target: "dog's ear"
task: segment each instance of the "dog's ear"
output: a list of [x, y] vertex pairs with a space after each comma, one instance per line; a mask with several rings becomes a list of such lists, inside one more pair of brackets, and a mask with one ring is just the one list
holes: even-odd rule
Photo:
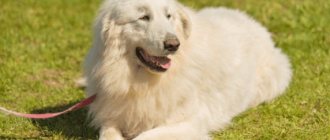
[[119, 36], [121, 31], [119, 26], [118, 26], [110, 13], [106, 13], [101, 20], [102, 24], [101, 27], [103, 28], [101, 29], [102, 39], [103, 41], [105, 46], [108, 46], [113, 43], [117, 39], [119, 39]]
[[177, 5], [178, 9], [178, 14], [180, 22], [182, 28], [182, 32], [183, 32], [185, 38], [188, 39], [190, 35], [191, 31], [191, 20], [184, 6], [183, 6], [178, 3]]
[[120, 46], [122, 43], [122, 39], [121, 35], [122, 27], [118, 24], [116, 19], [114, 15], [110, 12], [105, 10], [104, 11], [100, 11], [99, 15], [96, 20], [94, 27], [95, 36], [94, 41], [94, 46], [98, 47], [99, 52], [100, 54], [99, 55], [104, 57], [115, 56], [119, 56], [123, 54], [125, 48]]

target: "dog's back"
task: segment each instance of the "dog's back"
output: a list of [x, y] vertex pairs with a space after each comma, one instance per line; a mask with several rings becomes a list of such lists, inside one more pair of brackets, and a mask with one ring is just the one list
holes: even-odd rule
[[[196, 13], [191, 16], [192, 21], [195, 27], [192, 31], [189, 41], [190, 49], [195, 49], [190, 57], [194, 63], [200, 64], [203, 75], [201, 83], [205, 84], [200, 92], [201, 99], [209, 103], [204, 110], [210, 110], [209, 114], [210, 118], [207, 120], [217, 120], [218, 122], [209, 122], [212, 129], [218, 129], [224, 127], [229, 122], [231, 118], [249, 107], [257, 105], [261, 103], [272, 99], [283, 93], [290, 81], [291, 77], [291, 70], [288, 58], [283, 54], [279, 48], [276, 48], [271, 38], [271, 34], [260, 24], [245, 14], [241, 12], [224, 8], [208, 8]], [[222, 119], [218, 118], [220, 115]]]

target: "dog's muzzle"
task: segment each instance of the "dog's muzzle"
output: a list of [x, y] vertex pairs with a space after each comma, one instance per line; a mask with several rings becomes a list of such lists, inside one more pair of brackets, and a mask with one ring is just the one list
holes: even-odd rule
[[177, 51], [179, 49], [180, 43], [178, 39], [176, 38], [172, 39], [169, 39], [165, 40], [163, 44], [164, 44], [164, 49], [168, 51], [169, 52], [173, 53]]
[[163, 41], [164, 50], [170, 53], [174, 53], [179, 49], [180, 43], [180, 42], [176, 35], [169, 33], [168, 33], [165, 38], [164, 43]]

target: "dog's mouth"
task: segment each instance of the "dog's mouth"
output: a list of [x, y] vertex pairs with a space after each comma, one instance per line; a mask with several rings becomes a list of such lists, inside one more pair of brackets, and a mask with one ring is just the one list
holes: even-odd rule
[[170, 68], [171, 64], [171, 59], [165, 56], [154, 56], [150, 55], [143, 49], [139, 47], [137, 47], [136, 50], [136, 54], [138, 58], [141, 62], [152, 70], [159, 72], [164, 72], [168, 70]]

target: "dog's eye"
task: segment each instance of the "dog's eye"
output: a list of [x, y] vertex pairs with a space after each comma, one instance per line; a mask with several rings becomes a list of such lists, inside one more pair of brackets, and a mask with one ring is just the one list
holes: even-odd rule
[[141, 17], [138, 19], [146, 21], [150, 21], [150, 16], [149, 15], [145, 15]]
[[171, 14], [167, 14], [167, 18], [170, 19], [172, 17]]

